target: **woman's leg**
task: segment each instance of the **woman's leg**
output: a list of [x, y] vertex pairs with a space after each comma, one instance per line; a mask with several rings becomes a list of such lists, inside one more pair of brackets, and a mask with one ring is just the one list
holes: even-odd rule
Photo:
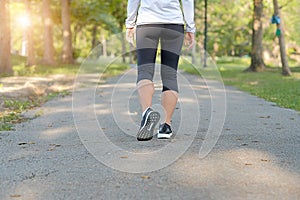
[[161, 46], [162, 50], [161, 51], [161, 76], [163, 84], [162, 105], [166, 113], [165, 123], [169, 125], [171, 124], [171, 121], [174, 110], [175, 110], [178, 99], [177, 71], [178, 67], [178, 62], [181, 50], [183, 44], [184, 34], [184, 30], [182, 25], [165, 25], [166, 28], [164, 29], [162, 38], [161, 42]]
[[141, 106], [144, 112], [148, 107], [151, 107], [152, 103], [152, 99], [154, 92], [154, 88], [153, 79], [155, 68], [155, 63], [157, 51], [157, 48], [159, 40], [159, 27], [152, 26], [148, 25], [137, 26], [137, 52], [138, 66], [137, 89]]
[[154, 85], [152, 81], [145, 79], [141, 80], [137, 83], [137, 88], [140, 104], [142, 108], [143, 112], [144, 111], [148, 108], [152, 106], [152, 100], [154, 92]]
[[168, 90], [162, 93], [162, 105], [165, 111], [165, 116], [164, 123], [168, 123], [166, 124], [171, 125], [171, 121], [174, 110], [175, 110], [178, 98], [178, 93], [176, 91], [170, 90]]
[[137, 44], [138, 66], [137, 89], [139, 96], [140, 103], [143, 110], [141, 125], [139, 130], [137, 134], [137, 140], [142, 141], [149, 140], [153, 138], [154, 129], [160, 118], [160, 114], [154, 111], [150, 108], [152, 104], [152, 99], [154, 92], [153, 78], [154, 74], [156, 56], [159, 39], [159, 33], [160, 28], [156, 27], [148, 26], [137, 26]]

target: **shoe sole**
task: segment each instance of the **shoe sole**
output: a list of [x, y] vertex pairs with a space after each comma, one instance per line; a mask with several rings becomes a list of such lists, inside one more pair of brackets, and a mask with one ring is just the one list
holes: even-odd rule
[[155, 127], [159, 121], [160, 119], [160, 115], [159, 113], [155, 111], [151, 111], [148, 115], [145, 121], [146, 121], [144, 126], [138, 131], [137, 138], [138, 141], [144, 141], [151, 140], [153, 137], [153, 135]]
[[158, 132], [157, 134], [157, 138], [160, 139], [170, 139], [173, 134], [171, 133], [167, 134], [161, 133]]

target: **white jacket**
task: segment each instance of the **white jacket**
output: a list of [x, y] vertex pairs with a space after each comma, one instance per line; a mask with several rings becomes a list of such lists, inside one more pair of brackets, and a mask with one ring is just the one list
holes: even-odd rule
[[137, 25], [148, 24], [186, 24], [186, 32], [194, 32], [196, 31], [194, 19], [194, 0], [181, 0], [182, 8], [181, 10], [180, 0], [128, 0], [127, 13], [127, 18], [125, 23], [127, 28], [131, 28]]

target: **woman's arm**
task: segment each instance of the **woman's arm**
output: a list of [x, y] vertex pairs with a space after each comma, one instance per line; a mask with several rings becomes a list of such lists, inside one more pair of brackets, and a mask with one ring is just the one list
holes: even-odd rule
[[127, 18], [125, 22], [126, 28], [131, 28], [135, 27], [136, 23], [137, 16], [138, 10], [140, 3], [141, 0], [128, 0], [127, 11]]
[[184, 18], [186, 25], [186, 32], [188, 32], [195, 33], [196, 31], [194, 19], [194, 0], [181, 0], [182, 2], [182, 6]]

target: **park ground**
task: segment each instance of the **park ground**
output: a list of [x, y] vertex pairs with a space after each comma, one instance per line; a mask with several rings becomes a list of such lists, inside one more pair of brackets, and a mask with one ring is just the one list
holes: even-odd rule
[[[41, 79], [37, 78], [23, 78], [32, 84], [38, 80], [42, 82], [40, 90], [53, 97], [41, 101], [39, 105], [30, 106], [22, 112], [20, 119], [28, 119], [14, 125], [13, 131], [1, 131], [0, 136], [1, 144], [0, 185], [0, 199], [158, 199], [300, 199], [300, 168], [299, 143], [300, 115], [296, 109], [284, 108], [275, 103], [236, 89], [236, 87], [226, 86], [226, 118], [220, 137], [210, 153], [204, 158], [199, 158], [198, 154], [201, 146], [207, 138], [207, 133], [211, 120], [212, 110], [209, 89], [207, 85], [209, 80], [205, 80], [198, 76], [180, 71], [181, 76], [185, 77], [196, 94], [200, 109], [199, 126], [191, 144], [182, 156], [166, 167], [153, 171], [137, 173], [122, 172], [98, 160], [86, 147], [85, 142], [80, 139], [78, 132], [78, 128], [74, 122], [72, 106], [72, 93], [64, 90], [73, 87], [74, 75], [58, 76], [48, 76]], [[137, 142], [134, 137], [123, 132], [114, 119], [113, 112], [110, 108], [112, 93], [114, 89], [126, 74], [126, 89], [134, 88], [135, 70], [129, 68], [122, 74], [105, 80], [100, 86], [98, 74], [90, 74], [83, 79], [86, 84], [81, 84], [74, 86], [79, 88], [78, 93], [84, 95], [87, 90], [96, 85], [95, 96], [95, 114], [105, 135], [116, 145], [128, 151], [155, 151], [173, 143], [180, 143], [184, 137], [188, 137], [189, 133], [176, 133], [176, 137], [169, 141], [161, 141], [156, 139], [143, 143]], [[133, 136], [138, 128], [140, 113], [136, 93], [133, 93], [129, 102], [130, 118], [136, 125], [128, 130]], [[180, 124], [182, 104], [178, 104], [174, 117], [174, 131], [178, 130]], [[159, 104], [161, 84], [157, 83], [154, 104]], [[130, 158], [125, 154], [115, 158], [123, 161], [125, 165]], [[86, 131], [95, 132], [92, 127], [88, 127]], [[78, 112], [84, 112], [86, 108], [81, 108]], [[110, 145], [99, 142], [105, 147]], [[62, 88], [61, 92], [53, 88]], [[30, 92], [37, 92], [36, 87]], [[111, 157], [118, 155], [112, 152]], [[8, 105], [7, 99], [4, 103]], [[4, 111], [7, 105], [3, 106]]]

